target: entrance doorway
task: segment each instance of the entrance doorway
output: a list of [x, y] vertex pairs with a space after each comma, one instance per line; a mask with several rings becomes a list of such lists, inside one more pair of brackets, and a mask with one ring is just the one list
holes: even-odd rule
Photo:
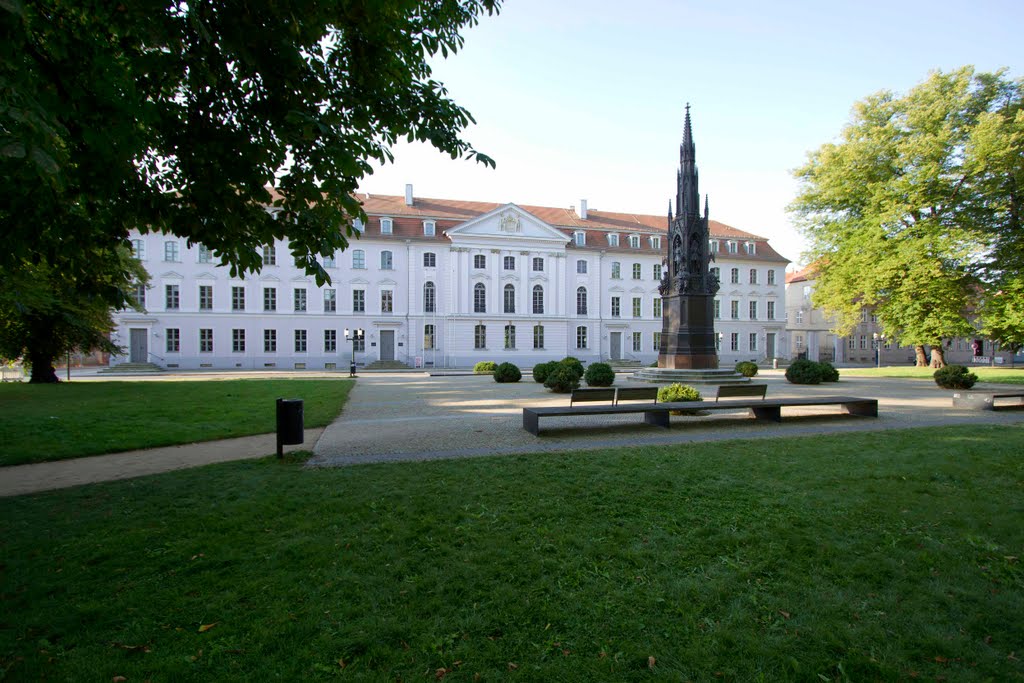
[[610, 332], [610, 356], [612, 360], [620, 360], [622, 357], [622, 332]]
[[770, 360], [776, 357], [776, 333], [766, 333], [766, 357]]
[[380, 335], [380, 361], [391, 361], [395, 360], [394, 331], [392, 330], [381, 330]]
[[148, 362], [148, 346], [147, 329], [130, 328], [130, 362], [135, 363], [143, 363]]

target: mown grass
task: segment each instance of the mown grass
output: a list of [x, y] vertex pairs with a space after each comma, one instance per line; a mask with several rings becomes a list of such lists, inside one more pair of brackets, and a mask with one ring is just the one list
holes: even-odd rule
[[[932, 380], [935, 370], [931, 368], [921, 368], [910, 366], [891, 366], [878, 368], [840, 368], [841, 376], [885, 377], [898, 378], [915, 378]], [[1024, 384], [1024, 367], [1014, 368], [1003, 367], [969, 366], [970, 371], [978, 376], [979, 382], [1017, 384]]]
[[1024, 426], [969, 427], [355, 467], [314, 472], [270, 459], [225, 464], [145, 478], [0, 501], [2, 624], [0, 628], [0, 668], [9, 679], [171, 680], [479, 680], [566, 681], [695, 680], [1020, 680], [1024, 675], [1024, 523]]
[[337, 416], [353, 384], [350, 380], [250, 379], [236, 380], [99, 382], [78, 382], [53, 385], [0, 384], [0, 465], [21, 464], [235, 437], [276, 431], [276, 398], [303, 398], [304, 420], [307, 427], [325, 426]]

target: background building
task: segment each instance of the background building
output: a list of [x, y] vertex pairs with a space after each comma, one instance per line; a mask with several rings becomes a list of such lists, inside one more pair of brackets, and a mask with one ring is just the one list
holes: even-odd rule
[[[364, 341], [355, 343], [354, 356], [360, 365], [395, 362], [414, 367], [467, 367], [483, 359], [526, 366], [572, 354], [582, 360], [648, 364], [657, 358], [662, 321], [660, 285], [667, 229], [667, 217], [588, 210], [585, 199], [578, 209], [418, 198], [408, 185], [404, 196], [361, 195], [369, 219], [348, 249], [322, 261], [333, 282], [322, 287], [297, 267], [285, 241], [264, 247], [262, 272], [236, 279], [201, 245], [188, 247], [183, 239], [163, 234], [132, 234], [132, 246], [151, 276], [148, 286], [137, 293], [146, 312], [120, 311], [113, 339], [127, 351], [110, 362], [150, 362], [166, 368], [343, 368], [352, 356], [354, 343], [346, 340], [344, 330], [365, 329]], [[715, 303], [721, 364], [788, 356], [784, 317], [786, 261], [763, 238], [711, 220], [709, 244], [722, 285]]]

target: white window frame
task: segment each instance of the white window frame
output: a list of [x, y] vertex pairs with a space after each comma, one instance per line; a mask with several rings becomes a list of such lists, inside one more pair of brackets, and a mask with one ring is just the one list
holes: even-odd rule
[[393, 234], [393, 219], [389, 217], [382, 217], [380, 220], [381, 234]]
[[435, 236], [436, 232], [436, 222], [432, 220], [424, 220], [423, 223], [423, 234], [426, 236]]

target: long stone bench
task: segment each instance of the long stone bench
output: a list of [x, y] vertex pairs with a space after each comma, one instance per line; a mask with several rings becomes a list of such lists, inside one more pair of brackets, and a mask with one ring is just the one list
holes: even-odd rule
[[698, 410], [724, 410], [749, 409], [755, 420], [781, 422], [781, 410], [785, 407], [803, 407], [825, 405], [837, 405], [842, 407], [845, 414], [869, 417], [878, 417], [878, 400], [845, 396], [817, 397], [778, 399], [740, 400], [724, 402], [708, 402], [700, 401], [630, 404], [545, 407], [523, 408], [523, 428], [536, 436], [540, 433], [540, 418], [613, 414], [643, 414], [645, 423], [664, 428], [670, 427], [669, 416], [671, 411]]

